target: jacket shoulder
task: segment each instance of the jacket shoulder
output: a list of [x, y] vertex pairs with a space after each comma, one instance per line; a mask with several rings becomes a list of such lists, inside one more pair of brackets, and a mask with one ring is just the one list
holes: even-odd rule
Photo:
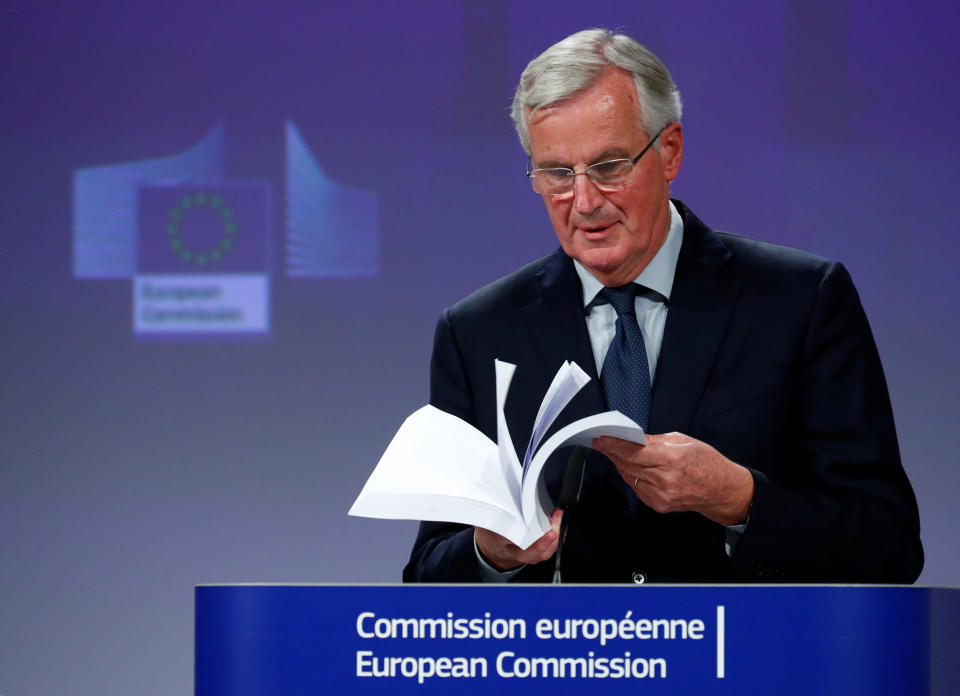
[[696, 264], [700, 262], [708, 265], [721, 264], [724, 274], [743, 277], [770, 278], [789, 276], [795, 278], [806, 275], [820, 277], [839, 264], [821, 256], [792, 247], [776, 244], [708, 227], [684, 203], [674, 200], [684, 220], [684, 252], [681, 259]]
[[752, 270], [776, 274], [783, 273], [809, 273], [820, 275], [837, 262], [824, 257], [792, 247], [766, 242], [723, 231], [714, 231], [715, 236], [732, 252], [731, 262], [737, 267], [748, 267]]
[[515, 308], [528, 304], [535, 299], [549, 276], [559, 273], [565, 263], [570, 264], [572, 273], [572, 263], [560, 249], [529, 263], [510, 273], [480, 288], [445, 310], [445, 316], [463, 320], [495, 314], [508, 307]]

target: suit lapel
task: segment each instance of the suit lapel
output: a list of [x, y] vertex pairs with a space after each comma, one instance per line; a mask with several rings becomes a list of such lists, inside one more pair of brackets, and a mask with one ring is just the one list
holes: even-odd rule
[[675, 202], [684, 219], [684, 238], [675, 276], [653, 390], [649, 432], [656, 433], [671, 431], [688, 432], [739, 295], [739, 285], [723, 278], [719, 273], [731, 255], [721, 240], [681, 203]]

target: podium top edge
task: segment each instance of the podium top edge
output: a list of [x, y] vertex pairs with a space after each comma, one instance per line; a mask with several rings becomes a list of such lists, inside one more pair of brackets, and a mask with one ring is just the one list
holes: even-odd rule
[[599, 583], [575, 583], [565, 584], [535, 583], [514, 584], [508, 583], [376, 583], [354, 582], [225, 582], [221, 583], [201, 583], [194, 586], [198, 589], [204, 588], [253, 587], [268, 588], [299, 587], [400, 587], [424, 590], [440, 588], [497, 588], [504, 589], [535, 588], [539, 589], [550, 588], [623, 588], [634, 587], [640, 589], [648, 587], [667, 589], [703, 588], [725, 589], [748, 588], [861, 588], [922, 589], [955, 590], [960, 589], [960, 585], [930, 585], [835, 583], [774, 584], [770, 583], [725, 584], [693, 583], [682, 584], [674, 583], [648, 583], [641, 585], [634, 585], [618, 583], [603, 584]]

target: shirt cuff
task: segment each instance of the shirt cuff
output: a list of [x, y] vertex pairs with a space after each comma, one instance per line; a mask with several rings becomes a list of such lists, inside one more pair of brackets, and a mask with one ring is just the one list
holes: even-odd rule
[[749, 522], [749, 516], [748, 519], [742, 524], [726, 526], [724, 548], [728, 558], [732, 557], [733, 552]]
[[524, 565], [517, 568], [505, 571], [500, 571], [487, 563], [480, 552], [476, 542], [475, 533], [473, 539], [473, 544], [478, 564], [479, 573], [484, 582], [497, 583], [507, 583], [512, 581], [526, 566]]

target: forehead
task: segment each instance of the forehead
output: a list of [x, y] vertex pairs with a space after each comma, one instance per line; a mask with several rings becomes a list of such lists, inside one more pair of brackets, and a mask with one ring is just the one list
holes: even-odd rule
[[634, 148], [643, 135], [636, 89], [631, 77], [623, 70], [608, 70], [595, 84], [572, 98], [538, 110], [532, 114], [529, 123], [530, 144], [532, 157], [539, 167], [543, 163], [570, 164], [589, 163], [605, 153], [623, 157]]

